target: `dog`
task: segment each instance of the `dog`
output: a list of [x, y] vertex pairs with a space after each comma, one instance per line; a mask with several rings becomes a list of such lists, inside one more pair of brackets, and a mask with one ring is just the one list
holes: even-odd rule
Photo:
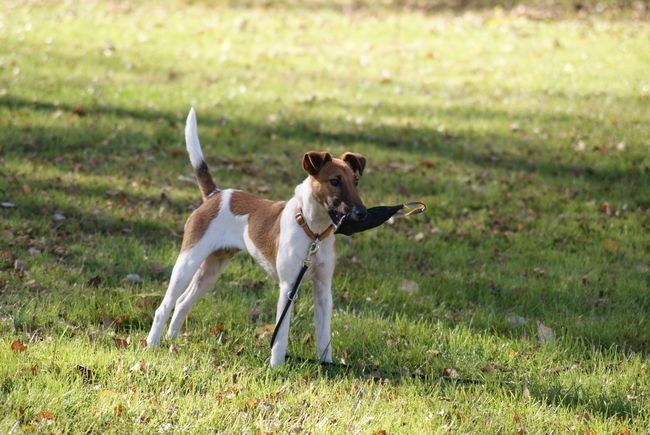
[[[331, 333], [330, 328], [332, 309], [332, 280], [335, 264], [335, 224], [345, 218], [360, 221], [365, 218], [367, 211], [358, 193], [357, 186], [366, 166], [365, 156], [348, 151], [336, 159], [327, 152], [309, 151], [302, 156], [302, 167], [308, 176], [295, 189], [293, 197], [287, 201], [272, 201], [238, 190], [229, 189], [219, 190], [210, 174], [200, 146], [195, 112], [192, 107], [187, 118], [185, 133], [187, 151], [204, 201], [186, 221], [181, 249], [173, 269], [167, 291], [155, 315], [147, 340], [147, 345], [153, 347], [159, 344], [163, 329], [174, 307], [167, 337], [173, 339], [177, 336], [192, 305], [213, 286], [222, 271], [237, 252], [247, 251], [267, 273], [279, 280], [279, 293], [276, 324], [288, 299], [288, 295], [313, 242], [320, 245], [304, 278], [312, 279], [317, 353], [322, 362], [332, 363]], [[270, 363], [273, 368], [285, 362], [291, 311], [277, 328], [277, 336], [272, 348]]]

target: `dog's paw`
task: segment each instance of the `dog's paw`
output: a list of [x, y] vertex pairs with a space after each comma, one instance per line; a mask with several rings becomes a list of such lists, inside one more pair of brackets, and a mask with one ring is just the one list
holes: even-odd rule
[[147, 347], [149, 347], [153, 348], [158, 347], [158, 346], [160, 342], [160, 337], [152, 336], [151, 334], [147, 337], [146, 341]]
[[272, 355], [270, 362], [270, 366], [273, 368], [277, 368], [282, 366], [284, 364], [285, 360], [285, 356], [284, 354], [282, 355]]

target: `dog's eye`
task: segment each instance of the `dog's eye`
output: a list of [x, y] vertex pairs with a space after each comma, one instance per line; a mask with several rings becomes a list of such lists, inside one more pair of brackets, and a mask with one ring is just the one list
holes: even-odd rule
[[340, 185], [341, 181], [337, 178], [333, 178], [329, 180], [329, 181], [332, 186], [338, 187]]

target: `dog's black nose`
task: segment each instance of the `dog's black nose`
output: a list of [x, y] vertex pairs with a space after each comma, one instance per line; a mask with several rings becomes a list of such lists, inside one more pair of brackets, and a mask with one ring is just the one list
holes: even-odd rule
[[360, 221], [364, 219], [367, 215], [367, 210], [365, 207], [361, 206], [353, 206], [351, 210], [351, 214], [353, 219], [357, 221]]

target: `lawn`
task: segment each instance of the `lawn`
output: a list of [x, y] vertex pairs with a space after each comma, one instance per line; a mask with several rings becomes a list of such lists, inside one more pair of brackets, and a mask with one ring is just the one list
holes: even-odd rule
[[[428, 7], [426, 2], [189, 2], [63, 2], [6, 0], [0, 12], [0, 432], [129, 432], [494, 433], [642, 433], [650, 426], [650, 47], [650, 22], [641, 2], [619, 12], [588, 2], [501, 8], [486, 2], [465, 2], [465, 8]], [[299, 159], [309, 149], [365, 153], [369, 162], [359, 189], [367, 205], [394, 204], [411, 199], [427, 202], [427, 213], [351, 237], [337, 236], [338, 263], [334, 281], [333, 349], [337, 366], [314, 364], [313, 309], [308, 285], [300, 291], [288, 349], [295, 357], [277, 371], [268, 368], [270, 329], [274, 321], [277, 287], [250, 258], [239, 254], [214, 288], [191, 312], [182, 337], [153, 350], [142, 346], [180, 246], [183, 222], [201, 200], [182, 141], [184, 120], [191, 105], [197, 110], [203, 149], [218, 186], [244, 189], [276, 200], [289, 198], [304, 176]]]

